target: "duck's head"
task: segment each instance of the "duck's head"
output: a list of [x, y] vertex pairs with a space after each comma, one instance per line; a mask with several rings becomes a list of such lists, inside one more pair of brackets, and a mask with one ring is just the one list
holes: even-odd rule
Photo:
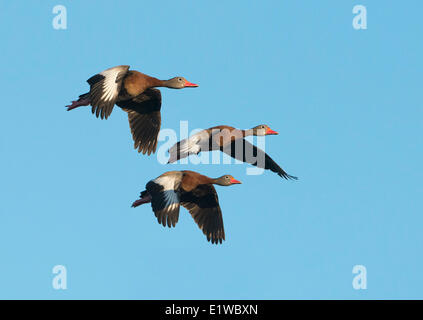
[[235, 184], [241, 184], [241, 182], [235, 179], [234, 178], [232, 175], [225, 175], [220, 177], [216, 179], [215, 180], [215, 184], [223, 186], [229, 186]]
[[165, 83], [167, 88], [180, 89], [190, 87], [198, 87], [198, 85], [190, 82], [185, 79], [185, 78], [181, 76], [177, 76], [166, 81]]
[[255, 136], [261, 136], [272, 135], [276, 135], [279, 133], [276, 131], [272, 130], [269, 126], [265, 124], [262, 124], [252, 128], [253, 134]]

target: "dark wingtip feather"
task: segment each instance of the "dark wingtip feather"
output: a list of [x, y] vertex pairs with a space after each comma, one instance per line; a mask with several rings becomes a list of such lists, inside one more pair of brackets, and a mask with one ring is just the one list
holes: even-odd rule
[[279, 172], [278, 175], [283, 178], [287, 180], [298, 180], [298, 177], [290, 175], [285, 172]]

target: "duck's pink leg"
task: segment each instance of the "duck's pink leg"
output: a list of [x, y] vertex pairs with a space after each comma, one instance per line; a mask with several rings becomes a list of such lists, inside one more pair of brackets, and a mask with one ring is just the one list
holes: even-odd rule
[[149, 194], [144, 197], [140, 199], [135, 201], [134, 203], [133, 201], [132, 207], [134, 207], [134, 208], [143, 204], [151, 202], [152, 198]]
[[88, 98], [81, 99], [83, 98], [80, 99], [76, 101], [72, 101], [72, 103], [73, 104], [65, 106], [69, 109], [66, 110], [68, 111], [72, 110], [81, 106], [88, 106], [90, 103], [90, 99]]

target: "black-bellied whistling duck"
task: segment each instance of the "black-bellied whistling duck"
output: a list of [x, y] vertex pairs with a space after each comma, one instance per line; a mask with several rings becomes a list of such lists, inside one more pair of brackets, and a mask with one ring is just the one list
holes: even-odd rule
[[90, 92], [80, 95], [78, 101], [72, 101], [71, 105], [66, 106], [68, 111], [81, 106], [92, 105], [92, 113], [99, 117], [107, 119], [111, 113], [115, 104], [127, 112], [130, 126], [134, 142], [134, 147], [140, 152], [150, 154], [155, 152], [157, 145], [157, 140], [160, 129], [161, 121], [161, 92], [154, 87], [164, 87], [176, 89], [180, 89], [188, 87], [197, 87], [198, 85], [187, 81], [184, 77], [175, 77], [168, 80], [160, 80], [137, 71], [133, 70], [129, 70], [129, 66], [125, 65], [110, 68], [95, 75], [87, 80], [90, 86]]
[[207, 237], [207, 240], [215, 244], [222, 243], [225, 237], [222, 214], [214, 184], [224, 186], [242, 183], [234, 179], [231, 175], [227, 175], [214, 179], [192, 171], [169, 171], [155, 179], [150, 181], [146, 185], [146, 190], [141, 193], [140, 199], [133, 203], [131, 207], [136, 207], [145, 203], [150, 203], [157, 219], [163, 226], [174, 227], [178, 221], [180, 205], [186, 208], [190, 213], [199, 227]]
[[253, 145], [243, 138], [250, 136], [256, 136], [275, 135], [279, 133], [273, 130], [268, 126], [263, 124], [247, 130], [241, 130], [225, 125], [212, 127], [201, 131], [177, 143], [169, 149], [170, 157], [168, 163], [171, 163], [188, 156], [192, 154], [197, 154], [203, 151], [208, 151], [219, 150], [229, 155], [234, 158], [243, 162], [249, 163], [260, 168], [268, 169], [276, 173], [280, 176], [286, 179], [298, 179], [288, 174], [269, 156], [262, 150]]

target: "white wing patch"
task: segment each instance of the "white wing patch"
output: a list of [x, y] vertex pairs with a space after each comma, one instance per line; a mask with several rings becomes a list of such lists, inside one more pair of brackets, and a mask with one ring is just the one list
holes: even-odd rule
[[181, 141], [176, 144], [169, 149], [170, 158], [168, 162], [171, 163], [184, 158], [192, 154], [197, 154], [201, 151], [208, 151], [209, 140], [210, 136], [206, 130], [202, 130], [188, 138]]
[[119, 74], [127, 71], [129, 67], [127, 66], [119, 66], [111, 68], [110, 68], [100, 73], [100, 75], [104, 76], [106, 78], [103, 80], [102, 93], [101, 100], [106, 101], [110, 101], [115, 100], [119, 93], [120, 85], [120, 81], [116, 81]]
[[156, 184], [159, 184], [164, 187], [163, 191], [171, 190], [175, 190], [175, 179], [176, 177], [172, 175], [167, 175], [169, 176], [161, 176], [153, 180]]
[[96, 117], [101, 117], [101, 119], [108, 118], [112, 112], [115, 103], [119, 95], [123, 80], [124, 77], [129, 69], [129, 66], [121, 65], [122, 66], [113, 67], [93, 76], [86, 81], [90, 84], [90, 97], [92, 109], [92, 113], [96, 115]]

